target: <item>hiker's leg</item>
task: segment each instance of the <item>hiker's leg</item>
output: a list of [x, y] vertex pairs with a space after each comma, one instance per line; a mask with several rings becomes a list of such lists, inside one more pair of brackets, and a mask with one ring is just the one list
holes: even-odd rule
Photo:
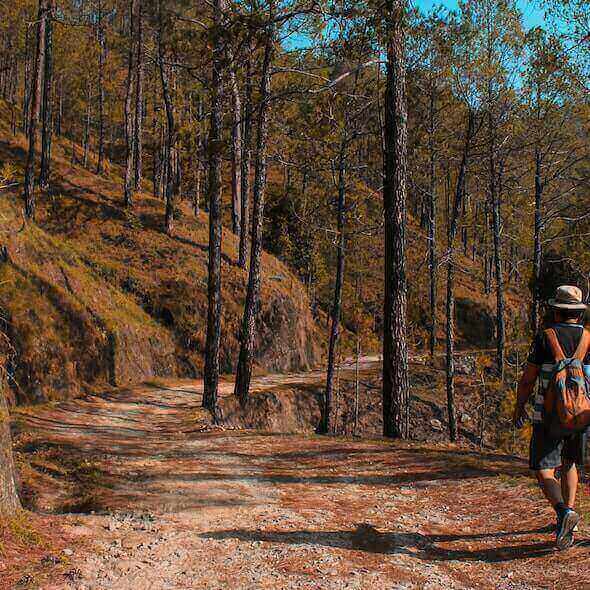
[[566, 439], [563, 449], [562, 458], [562, 473], [561, 477], [562, 491], [565, 503], [568, 508], [574, 508], [577, 489], [579, 478], [579, 472], [578, 465], [582, 470], [585, 463], [586, 437], [586, 433], [582, 432], [571, 436]]
[[559, 439], [554, 439], [542, 424], [534, 424], [531, 438], [529, 466], [534, 472], [541, 488], [545, 496], [557, 512], [564, 507], [561, 487], [560, 483], [555, 476], [555, 470], [562, 462], [562, 455], [563, 441]]
[[554, 508], [559, 504], [563, 504], [563, 497], [560, 483], [555, 476], [555, 469], [543, 469], [536, 471], [536, 476], [540, 486], [545, 496]]
[[578, 472], [575, 463], [563, 463], [561, 474], [561, 487], [563, 499], [566, 507], [574, 509], [575, 501], [578, 483]]

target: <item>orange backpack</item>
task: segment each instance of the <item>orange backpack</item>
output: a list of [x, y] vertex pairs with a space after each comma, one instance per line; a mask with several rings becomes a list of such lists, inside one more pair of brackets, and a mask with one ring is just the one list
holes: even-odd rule
[[559, 438], [582, 431], [590, 425], [590, 390], [584, 374], [583, 362], [590, 346], [590, 332], [584, 329], [575, 353], [571, 358], [566, 358], [554, 329], [547, 329], [545, 334], [556, 363], [554, 368], [545, 394], [544, 405], [545, 422], [552, 436]]

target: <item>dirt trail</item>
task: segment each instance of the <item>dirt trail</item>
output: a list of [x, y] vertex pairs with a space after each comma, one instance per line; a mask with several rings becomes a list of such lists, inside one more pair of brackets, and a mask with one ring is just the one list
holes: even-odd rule
[[[463, 448], [365, 440], [210, 429], [209, 420], [199, 406], [201, 382], [172, 382], [109, 392], [20, 416], [31, 437], [89, 459], [79, 513], [60, 516], [65, 536], [70, 542], [66, 552], [69, 573], [52, 576], [40, 586], [46, 589], [79, 588], [130, 590], [176, 588], [362, 589], [377, 588], [583, 588], [587, 586], [588, 544], [584, 540], [564, 555], [553, 550], [548, 527], [553, 516], [527, 481], [525, 462], [510, 457], [472, 452]], [[271, 376], [254, 379], [253, 391], [288, 383], [313, 382], [320, 374]], [[222, 395], [231, 394], [231, 382], [222, 385]], [[377, 359], [365, 359], [363, 367], [370, 367]]]

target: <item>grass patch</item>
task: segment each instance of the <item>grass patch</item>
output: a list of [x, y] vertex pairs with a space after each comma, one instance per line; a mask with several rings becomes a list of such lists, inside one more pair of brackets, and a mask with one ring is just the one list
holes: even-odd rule
[[21, 510], [11, 517], [0, 520], [0, 554], [4, 554], [6, 546], [11, 545], [15, 545], [24, 549], [30, 549], [31, 547], [42, 548], [47, 546], [48, 542], [45, 536], [36, 530], [31, 520], [31, 516], [28, 512]]

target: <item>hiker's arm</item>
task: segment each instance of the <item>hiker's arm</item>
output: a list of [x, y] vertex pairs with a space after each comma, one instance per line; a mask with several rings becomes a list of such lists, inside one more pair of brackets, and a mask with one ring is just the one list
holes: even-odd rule
[[529, 362], [527, 365], [519, 382], [517, 390], [517, 396], [514, 413], [514, 422], [517, 423], [519, 419], [525, 415], [525, 405], [533, 393], [534, 387], [540, 371], [540, 367]]

